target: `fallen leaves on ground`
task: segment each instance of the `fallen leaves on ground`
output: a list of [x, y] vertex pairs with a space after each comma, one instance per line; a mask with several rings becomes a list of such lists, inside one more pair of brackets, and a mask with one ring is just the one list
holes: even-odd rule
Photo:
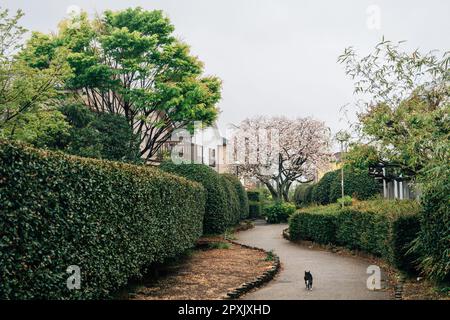
[[[199, 249], [195, 250], [192, 255], [175, 267], [171, 273], [158, 279], [154, 282], [138, 289], [137, 294], [133, 299], [144, 300], [165, 299], [163, 300], [184, 299], [211, 299], [211, 300], [223, 298], [227, 292], [239, 286], [243, 283], [253, 280], [267, 270], [271, 268], [272, 264], [271, 261], [266, 261], [266, 253], [256, 250], [246, 248], [230, 243], [230, 249], [209, 249], [205, 250]], [[206, 241], [219, 241], [219, 240], [209, 237]]]

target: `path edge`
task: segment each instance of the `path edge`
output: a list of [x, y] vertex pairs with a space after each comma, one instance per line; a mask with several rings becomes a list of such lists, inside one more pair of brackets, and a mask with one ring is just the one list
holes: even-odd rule
[[[232, 300], [237, 299], [252, 290], [260, 287], [272, 280], [279, 271], [281, 266], [279, 256], [272, 252], [273, 258], [272, 263], [272, 267], [268, 270], [263, 272], [263, 273], [252, 280], [247, 282], [245, 282], [238, 287], [227, 292], [226, 296], [223, 297], [223, 299], [228, 300]], [[268, 254], [268, 251], [264, 250], [264, 249], [240, 243], [232, 240], [227, 240], [232, 244], [240, 246], [244, 248], [255, 250]]]

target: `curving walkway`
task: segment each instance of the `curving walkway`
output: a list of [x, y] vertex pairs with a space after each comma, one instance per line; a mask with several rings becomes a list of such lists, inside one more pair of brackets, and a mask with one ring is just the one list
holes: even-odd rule
[[[273, 250], [280, 258], [282, 265], [281, 271], [272, 281], [262, 288], [246, 294], [242, 299], [295, 300], [313, 299], [351, 300], [355, 299], [368, 300], [377, 300], [390, 299], [387, 291], [371, 291], [367, 289], [366, 282], [368, 275], [366, 269], [370, 263], [360, 258], [341, 256], [330, 252], [311, 249], [291, 242], [282, 238], [282, 229], [288, 228], [286, 224], [271, 225], [257, 220], [255, 228], [237, 233], [237, 242], [262, 248], [266, 250]], [[314, 278], [314, 287], [312, 291], [305, 290], [303, 278], [305, 270], [310, 270]]]

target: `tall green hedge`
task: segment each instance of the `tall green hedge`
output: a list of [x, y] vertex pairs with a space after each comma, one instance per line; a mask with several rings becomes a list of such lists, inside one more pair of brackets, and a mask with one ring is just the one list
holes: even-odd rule
[[261, 192], [258, 190], [250, 190], [246, 192], [248, 197], [249, 203], [249, 217], [254, 219], [255, 218], [261, 218], [263, 213], [262, 196]]
[[411, 271], [415, 269], [415, 261], [417, 257], [407, 253], [411, 246], [413, 239], [417, 236], [419, 229], [419, 205], [414, 201], [397, 201], [374, 200], [370, 201], [360, 202], [355, 205], [341, 209], [337, 204], [300, 210], [292, 216], [289, 222], [290, 235], [293, 240], [299, 239], [310, 240], [324, 244], [335, 244], [353, 249], [361, 250], [384, 258], [391, 263], [404, 270]]
[[340, 170], [335, 171], [327, 172], [320, 180], [313, 189], [312, 194], [312, 201], [318, 204], [328, 204], [335, 201], [330, 201], [330, 194], [331, 186], [334, 181], [340, 181], [340, 174], [339, 176]]
[[[344, 194], [353, 198], [360, 200], [367, 200], [381, 193], [381, 186], [373, 177], [369, 175], [367, 171], [346, 169], [344, 171]], [[342, 195], [341, 188], [341, 179], [340, 170], [339, 173], [331, 182], [330, 186], [329, 186], [328, 203], [332, 203], [336, 202], [339, 197], [340, 199]]]
[[298, 208], [305, 206], [311, 203], [311, 194], [313, 186], [312, 184], [300, 184], [296, 186], [293, 199], [295, 204]]
[[292, 240], [307, 240], [316, 242], [322, 244], [329, 244], [336, 243], [336, 216], [338, 211], [334, 206], [330, 208], [326, 207], [318, 207], [313, 210], [302, 211], [297, 211], [289, 220], [289, 226], [290, 236]]
[[206, 195], [206, 204], [203, 228], [204, 234], [211, 234], [222, 233], [233, 224], [234, 219], [233, 218], [234, 214], [229, 194], [231, 192], [228, 184], [223, 180], [226, 180], [208, 166], [201, 164], [175, 164], [172, 162], [168, 161], [161, 164], [160, 167], [164, 171], [179, 175], [202, 184], [205, 189]]
[[239, 199], [234, 186], [232, 182], [221, 175], [220, 176], [220, 182], [223, 186], [226, 192], [227, 210], [227, 220], [228, 218], [227, 226], [233, 226], [239, 223], [241, 214], [240, 211]]
[[[122, 163], [82, 158], [35, 149], [18, 144], [0, 140], [0, 295], [0, 299], [18, 299], [105, 298], [126, 283], [132, 277], [139, 276], [142, 268], [154, 262], [159, 262], [179, 254], [192, 246], [201, 234], [205, 200], [204, 190], [201, 185], [160, 171], [154, 168], [140, 167]], [[66, 283], [68, 276], [66, 270], [69, 265], [78, 265], [81, 270], [81, 290], [67, 290]]]
[[[318, 183], [306, 187], [301, 185], [296, 188], [295, 199], [297, 206], [305, 206], [312, 203], [323, 205], [334, 203], [342, 196], [341, 187], [341, 170], [336, 170], [327, 173], [322, 177]], [[377, 181], [365, 171], [360, 170], [356, 170], [349, 168], [344, 168], [344, 195], [352, 197], [359, 200], [367, 200], [381, 193], [381, 187]]]
[[241, 219], [243, 219], [248, 218], [249, 214], [249, 205], [247, 193], [244, 187], [241, 183], [237, 176], [236, 176], [232, 174], [224, 173], [226, 174], [222, 174], [223, 177], [232, 183], [238, 197], [239, 205], [239, 214]]
[[420, 217], [420, 232], [416, 244], [414, 252], [419, 256], [421, 271], [429, 277], [436, 281], [450, 283], [450, 185], [450, 168], [447, 164], [441, 175], [432, 176], [431, 179], [435, 179], [425, 184], [423, 193], [421, 197], [421, 203], [423, 207]]
[[258, 190], [250, 190], [248, 191], [247, 192], [248, 200], [251, 201], [256, 202], [260, 202], [262, 199], [261, 192]]

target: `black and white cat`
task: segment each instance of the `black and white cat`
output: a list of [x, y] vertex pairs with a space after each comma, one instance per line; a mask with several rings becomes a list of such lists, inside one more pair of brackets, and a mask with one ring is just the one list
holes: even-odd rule
[[310, 271], [305, 271], [304, 279], [307, 291], [308, 290], [312, 290], [313, 282], [313, 277]]

